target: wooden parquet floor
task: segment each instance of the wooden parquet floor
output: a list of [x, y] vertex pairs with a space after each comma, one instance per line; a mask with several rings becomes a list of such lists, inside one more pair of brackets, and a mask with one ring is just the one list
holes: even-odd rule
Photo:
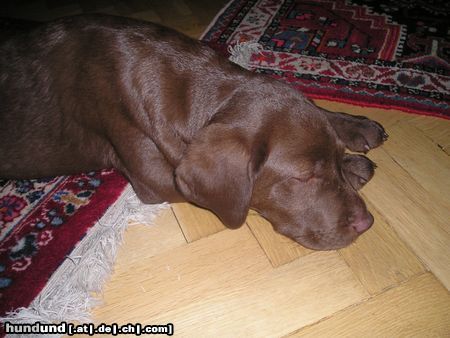
[[[327, 252], [316, 252], [305, 249], [274, 232], [269, 224], [254, 213], [250, 213], [245, 226], [238, 230], [228, 230], [210, 213], [187, 204], [174, 204], [159, 216], [154, 226], [134, 225], [127, 230], [116, 264], [115, 271], [105, 288], [102, 305], [93, 312], [96, 323], [128, 323], [157, 324], [174, 323], [176, 337], [279, 337], [283, 336], [308, 337], [450, 337], [450, 188], [450, 121], [376, 109], [368, 109], [318, 100], [318, 105], [330, 110], [366, 115], [382, 122], [391, 137], [384, 146], [368, 154], [379, 165], [374, 179], [361, 191], [375, 217], [375, 225], [354, 244], [342, 250]], [[6, 15], [43, 20], [70, 14], [95, 11], [130, 16], [162, 23], [197, 38], [226, 1], [189, 0], [77, 1], [42, 1], [10, 1], [2, 6]]]

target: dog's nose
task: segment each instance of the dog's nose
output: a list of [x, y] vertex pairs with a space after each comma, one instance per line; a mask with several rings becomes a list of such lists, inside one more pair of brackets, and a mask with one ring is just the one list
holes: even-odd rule
[[364, 232], [369, 229], [372, 225], [374, 221], [374, 219], [371, 213], [367, 212], [366, 215], [356, 219], [350, 224], [357, 233], [360, 234]]

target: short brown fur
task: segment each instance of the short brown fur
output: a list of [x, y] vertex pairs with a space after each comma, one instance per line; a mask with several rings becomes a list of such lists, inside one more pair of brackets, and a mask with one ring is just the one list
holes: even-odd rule
[[373, 176], [375, 165], [366, 156], [345, 154], [345, 148], [358, 152], [365, 152], [383, 143], [387, 136], [380, 124], [366, 118], [327, 112], [316, 107], [291, 87], [271, 78], [251, 73], [231, 63], [203, 44], [162, 26], [118, 17], [95, 15], [87, 15], [61, 19], [3, 39], [0, 52], [0, 177], [13, 179], [60, 175], [113, 167], [121, 171], [130, 181], [140, 199], [146, 203], [188, 201], [214, 211], [228, 227], [235, 228], [241, 226], [250, 207], [271, 221], [276, 230], [305, 246], [315, 249], [335, 249], [348, 245], [372, 224], [373, 219], [357, 191]]

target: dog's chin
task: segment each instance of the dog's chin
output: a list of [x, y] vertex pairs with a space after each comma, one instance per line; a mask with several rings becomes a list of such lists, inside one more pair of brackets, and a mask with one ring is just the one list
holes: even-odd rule
[[309, 236], [288, 236], [296, 242], [304, 247], [312, 250], [321, 251], [328, 251], [341, 249], [346, 247], [352, 244], [358, 236], [350, 233], [343, 236], [331, 235], [324, 238], [319, 239]]
[[345, 248], [346, 247], [353, 243], [353, 241], [351, 241], [343, 243], [332, 243], [334, 244], [328, 243], [313, 243], [315, 244], [296, 241], [299, 244], [308, 249], [309, 249], [317, 251], [331, 251]]

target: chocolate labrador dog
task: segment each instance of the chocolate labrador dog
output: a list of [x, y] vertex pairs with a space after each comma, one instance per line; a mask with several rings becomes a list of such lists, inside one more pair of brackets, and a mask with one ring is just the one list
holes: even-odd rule
[[61, 19], [9, 37], [0, 44], [0, 177], [11, 179], [30, 178], [75, 173], [113, 167], [121, 171], [130, 181], [139, 198], [146, 203], [187, 201], [211, 210], [230, 228], [239, 228], [244, 222], [249, 208], [256, 210], [273, 224], [274, 229], [307, 247], [321, 250], [341, 248], [349, 244], [372, 225], [373, 219], [357, 191], [373, 177], [375, 165], [363, 155], [347, 154], [344, 149], [364, 153], [381, 144], [388, 137], [380, 124], [364, 117], [326, 112], [310, 103], [303, 95], [289, 86], [274, 79], [247, 71], [233, 64], [200, 42], [158, 25], [112, 16], [88, 15]]

